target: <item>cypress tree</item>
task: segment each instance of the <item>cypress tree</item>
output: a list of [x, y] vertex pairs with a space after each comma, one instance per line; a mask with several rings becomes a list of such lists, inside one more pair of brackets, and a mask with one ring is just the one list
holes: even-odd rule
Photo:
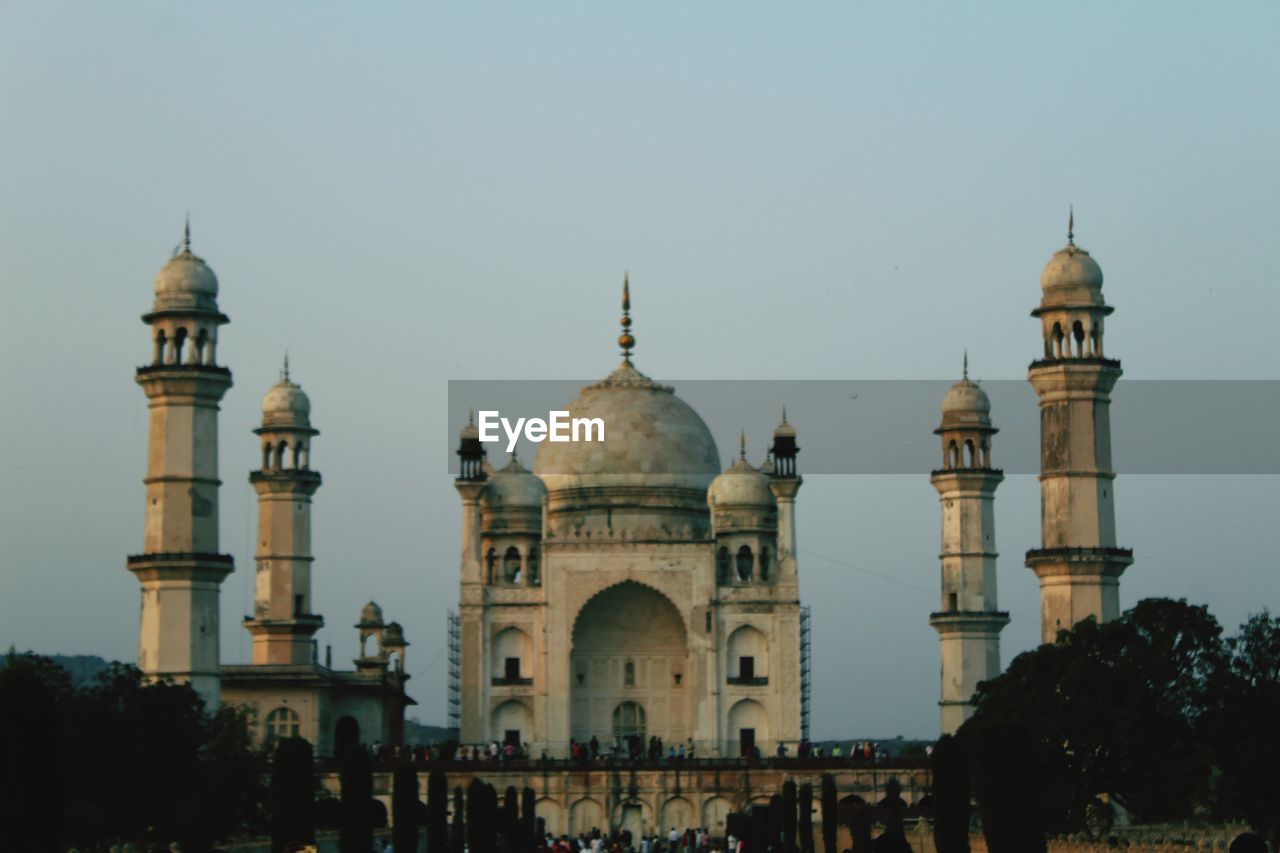
[[[462, 853], [467, 845], [465, 801], [462, 786], [455, 786], [453, 797], [453, 820], [450, 833], [450, 846], [452, 853]], [[428, 853], [438, 853], [429, 848]]]
[[[480, 778], [474, 778], [468, 788], [466, 800], [466, 848], [469, 853], [493, 853], [492, 825], [487, 814], [487, 793], [485, 784]], [[490, 830], [487, 843], [485, 839], [486, 827]]]
[[281, 853], [288, 845], [315, 844], [316, 811], [315, 794], [317, 785], [311, 744], [302, 738], [288, 737], [277, 742], [272, 761], [269, 794], [269, 816], [272, 853]]
[[970, 789], [968, 764], [963, 746], [953, 736], [945, 735], [936, 743], [932, 757], [932, 791], [935, 812], [934, 837], [938, 853], [970, 853], [969, 836]]
[[393, 778], [393, 796], [392, 809], [393, 831], [393, 848], [404, 853], [418, 853], [418, 819], [419, 791], [418, 774], [409, 760], [401, 760], [395, 767]]
[[801, 853], [814, 853], [815, 847], [814, 843], [812, 815], [813, 811], [813, 788], [811, 784], [805, 783], [799, 787], [798, 795], [799, 827], [799, 844]]
[[775, 793], [770, 799], [768, 810], [768, 848], [777, 851], [782, 850], [784, 811], [783, 796]]
[[34, 656], [18, 655], [11, 647], [6, 661], [0, 664], [0, 784], [0, 822], [6, 843], [14, 849], [37, 851], [56, 851], [64, 849], [61, 836], [64, 830], [64, 793], [68, 769], [63, 767], [64, 735], [58, 697], [36, 670]]
[[532, 788], [525, 786], [522, 791], [521, 804], [522, 840], [521, 838], [522, 849], [536, 848], [541, 837], [537, 830], [536, 803], [536, 794]]
[[[427, 806], [427, 853], [445, 853], [448, 840], [448, 791], [447, 780], [444, 772], [434, 768], [429, 774], [428, 783]], [[458, 819], [454, 820], [457, 826]], [[457, 850], [461, 853], [461, 847]]]
[[340, 770], [341, 791], [339, 807], [339, 850], [343, 853], [366, 853], [373, 848], [373, 827], [371, 803], [373, 792], [371, 760], [367, 751], [361, 746], [356, 745], [347, 749], [342, 756]]
[[504, 793], [501, 817], [501, 827], [503, 842], [503, 850], [507, 853], [517, 853], [522, 846], [521, 835], [521, 824], [519, 812], [519, 795], [515, 786], [508, 786]]
[[868, 807], [864, 804], [858, 804], [851, 811], [849, 817], [849, 825], [851, 836], [851, 853], [873, 853], [874, 849], [872, 838], [871, 819]]
[[831, 774], [823, 774], [821, 778], [821, 802], [823, 849], [824, 853], [837, 853], [837, 844], [839, 820], [837, 794], [834, 779]]
[[794, 853], [796, 848], [797, 826], [797, 787], [795, 781], [788, 778], [784, 783], [782, 790], [782, 849], [787, 853]]

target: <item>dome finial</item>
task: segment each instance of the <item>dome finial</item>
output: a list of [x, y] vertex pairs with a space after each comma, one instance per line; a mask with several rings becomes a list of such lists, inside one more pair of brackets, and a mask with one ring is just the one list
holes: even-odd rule
[[286, 350], [284, 354], [282, 371], [280, 375], [281, 381], [290, 382], [289, 359], [288, 350]]
[[623, 315], [620, 322], [624, 332], [619, 336], [618, 342], [623, 351], [624, 363], [631, 364], [631, 351], [635, 345], [635, 339], [630, 331], [631, 322], [630, 313], [629, 278], [629, 273], [624, 271], [624, 282], [622, 302]]
[[967, 347], [964, 351], [963, 359], [963, 363], [962, 378], [966, 380], [968, 379], [968, 366]]
[[1074, 218], [1073, 205], [1069, 205], [1068, 239], [1068, 245], [1074, 247], [1074, 233], [1073, 235]]
[[784, 403], [781, 410], [781, 423], [785, 425], [787, 422], [787, 416], [786, 407]]
[[188, 211], [185, 218], [183, 242], [183, 251], [189, 253], [191, 244], [190, 233], [190, 216]]
[[745, 461], [745, 430], [740, 430], [739, 460]]

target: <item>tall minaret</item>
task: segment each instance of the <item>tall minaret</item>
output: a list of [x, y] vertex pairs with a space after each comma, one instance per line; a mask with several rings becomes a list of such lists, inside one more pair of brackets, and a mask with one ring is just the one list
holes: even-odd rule
[[307, 664], [313, 661], [313, 636], [323, 625], [323, 618], [311, 612], [311, 501], [321, 482], [320, 474], [310, 468], [311, 439], [320, 433], [310, 425], [310, 401], [301, 388], [290, 380], [287, 355], [279, 382], [268, 391], [262, 402], [262, 425], [253, 432], [261, 438], [262, 466], [248, 477], [258, 494], [259, 506], [255, 608], [253, 616], [245, 618], [244, 626], [253, 637], [252, 664]]
[[940, 718], [942, 734], [953, 734], [972, 713], [971, 699], [979, 682], [996, 677], [1000, 672], [999, 633], [1009, 621], [1008, 613], [997, 611], [996, 560], [993, 504], [995, 491], [1003, 478], [1001, 470], [992, 467], [990, 440], [997, 431], [991, 423], [989, 398], [968, 376], [966, 354], [964, 377], [946, 393], [942, 406], [942, 421], [935, 433], [941, 437], [943, 466], [931, 474], [931, 482], [939, 493], [942, 512], [942, 602], [940, 611], [930, 615], [930, 623], [939, 634], [941, 649], [941, 677]]
[[1104, 318], [1114, 310], [1104, 302], [1101, 290], [1104, 275], [1089, 253], [1074, 245], [1073, 216], [1069, 219], [1068, 244], [1051, 258], [1041, 274], [1042, 302], [1031, 314], [1041, 319], [1044, 344], [1043, 358], [1030, 364], [1029, 379], [1040, 398], [1041, 432], [1042, 547], [1027, 552], [1026, 563], [1040, 578], [1042, 611], [1042, 642], [1053, 643], [1059, 632], [1090, 616], [1104, 622], [1119, 615], [1118, 590], [1120, 574], [1132, 563], [1132, 551], [1116, 547], [1109, 418], [1110, 392], [1121, 375], [1120, 361], [1103, 357]]
[[148, 678], [190, 683], [212, 711], [219, 706], [219, 585], [234, 568], [231, 556], [219, 553], [217, 423], [220, 400], [232, 383], [230, 370], [215, 363], [218, 329], [229, 320], [217, 307], [218, 280], [205, 262], [191, 252], [189, 224], [180, 250], [156, 276], [154, 309], [142, 318], [152, 329], [152, 363], [137, 369], [135, 378], [149, 400], [149, 446], [146, 485], [146, 516], [143, 553], [128, 557], [128, 567], [142, 583], [139, 667]]
[[469, 419], [468, 424], [462, 428], [457, 453], [460, 458], [460, 472], [454, 483], [462, 501], [462, 547], [460, 573], [461, 594], [459, 611], [462, 670], [460, 674], [461, 708], [460, 731], [462, 743], [480, 742], [485, 736], [487, 711], [484, 707], [484, 658], [486, 651], [484, 612], [484, 582], [488, 567], [482, 558], [481, 499], [487, 484], [488, 474], [484, 448], [473, 420]]

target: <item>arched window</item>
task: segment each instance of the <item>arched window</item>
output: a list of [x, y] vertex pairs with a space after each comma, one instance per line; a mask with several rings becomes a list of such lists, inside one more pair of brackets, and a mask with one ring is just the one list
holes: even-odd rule
[[744, 582], [750, 581], [752, 577], [753, 561], [753, 556], [751, 550], [748, 546], [744, 545], [738, 550], [736, 559], [737, 565], [737, 572], [738, 580]]
[[280, 707], [267, 714], [265, 736], [268, 742], [274, 741], [281, 738], [296, 737], [300, 736], [300, 719], [296, 712], [286, 707]]
[[176, 332], [173, 342], [173, 350], [172, 348], [173, 357], [171, 363], [178, 364], [182, 364], [184, 344], [187, 338], [187, 331], [184, 327], [180, 327]]
[[270, 469], [271, 465], [272, 445], [268, 442], [263, 444], [263, 456], [262, 467], [264, 471]]
[[954, 440], [949, 443], [947, 463], [948, 467], [954, 468], [959, 466], [959, 452], [957, 444]]
[[535, 586], [540, 585], [540, 578], [538, 556], [537, 548], [531, 548], [527, 558], [527, 571], [530, 584]]
[[286, 466], [286, 452], [288, 448], [287, 441], [281, 440], [278, 445], [277, 452], [276, 467], [283, 470]]
[[730, 574], [731, 570], [729, 553], [726, 547], [720, 547], [717, 553], [717, 579], [718, 583], [723, 584], [729, 583], [731, 579]]
[[207, 342], [207, 331], [204, 329], [200, 329], [196, 336], [190, 358], [191, 363], [196, 364], [200, 364], [204, 362], [204, 353]]
[[628, 738], [634, 737], [643, 739], [645, 734], [646, 716], [643, 707], [637, 703], [628, 701], [620, 704], [616, 707], [612, 716], [614, 738], [625, 743]]
[[759, 555], [759, 577], [762, 582], [768, 581], [770, 576], [770, 554], [768, 548], [762, 548]]
[[164, 329], [159, 329], [156, 334], [155, 343], [153, 351], [153, 364], [160, 364], [164, 361], [167, 338]]
[[520, 557], [518, 549], [514, 546], [510, 546], [505, 553], [503, 563], [503, 574], [505, 582], [510, 583], [519, 583], [520, 579]]
[[497, 558], [495, 548], [490, 548], [486, 555], [487, 579], [489, 583], [496, 583], [496, 570]]
[[974, 467], [977, 465], [977, 461], [974, 444], [972, 439], [966, 439], [965, 444], [965, 463], [966, 467]]
[[1085, 357], [1084, 347], [1085, 333], [1081, 322], [1078, 320], [1074, 322], [1072, 329], [1072, 335], [1075, 342], [1073, 352], [1076, 357]]

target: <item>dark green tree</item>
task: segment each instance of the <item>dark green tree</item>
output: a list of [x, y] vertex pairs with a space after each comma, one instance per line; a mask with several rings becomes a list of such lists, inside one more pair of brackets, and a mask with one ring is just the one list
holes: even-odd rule
[[798, 816], [797, 786], [793, 779], [788, 779], [783, 783], [781, 804], [782, 838], [782, 849], [787, 853], [793, 853], [796, 849], [796, 840]]
[[[462, 786], [455, 786], [453, 796], [453, 819], [450, 831], [450, 838], [449, 842], [451, 853], [462, 853], [467, 843], [466, 806]], [[439, 851], [429, 849], [427, 853], [439, 853]]]
[[392, 811], [393, 841], [393, 848], [404, 853], [417, 853], [418, 848], [419, 784], [418, 775], [411, 761], [405, 758], [397, 763], [393, 775]]
[[1209, 731], [1219, 772], [1213, 798], [1215, 810], [1220, 817], [1245, 819], [1256, 833], [1269, 841], [1272, 849], [1280, 849], [1280, 780], [1275, 771], [1280, 764], [1280, 731], [1276, 725], [1276, 709], [1280, 707], [1280, 619], [1264, 611], [1242, 625], [1239, 634], [1228, 641], [1228, 664], [1214, 682], [1215, 707], [1210, 717]]
[[768, 848], [777, 851], [783, 850], [782, 844], [783, 834], [783, 827], [785, 820], [785, 814], [783, 798], [781, 794], [775, 794], [771, 796], [768, 808]]
[[367, 750], [361, 746], [353, 746], [345, 751], [340, 760], [339, 849], [342, 853], [366, 853], [373, 848], [373, 815], [370, 804], [373, 796], [372, 763]]
[[815, 853], [815, 845], [813, 831], [813, 788], [810, 783], [801, 784], [798, 791], [799, 845], [801, 853]]
[[903, 820], [906, 805], [901, 795], [901, 785], [896, 777], [890, 777], [885, 785], [885, 795], [880, 804], [880, 809], [885, 828], [881, 836], [876, 839], [873, 849], [878, 853], [910, 853], [911, 849], [905, 835]]
[[45, 659], [16, 654], [11, 650], [0, 673], [0, 792], [0, 827], [7, 847], [37, 852], [63, 850], [61, 834], [64, 824], [64, 796], [65, 774], [63, 763], [64, 734], [60, 704], [70, 693], [70, 684], [64, 673], [41, 672]]
[[872, 818], [870, 808], [864, 804], [858, 803], [848, 811], [848, 822], [851, 838], [851, 853], [874, 853], [874, 849], [872, 837]]
[[[445, 773], [437, 768], [429, 772], [427, 802], [427, 853], [445, 853], [449, 840], [448, 831], [449, 790]], [[459, 806], [462, 797], [458, 796]], [[461, 847], [457, 847], [459, 853], [461, 853]]]
[[1040, 787], [1043, 770], [1036, 757], [1037, 745], [1024, 728], [1017, 724], [996, 725], [979, 721], [975, 723], [973, 718], [964, 727], [971, 760], [975, 766], [974, 781], [982, 826], [989, 853], [1046, 853], [1045, 832], [1041, 815], [1043, 799]]
[[[1196, 803], [1205, 799], [1212, 762], [1202, 728], [1212, 701], [1208, 685], [1226, 661], [1221, 629], [1205, 608], [1163, 599], [1144, 600], [1120, 618], [1101, 626], [1089, 619], [1059, 634], [1057, 642], [1017, 657], [1002, 676], [980, 685], [976, 698], [977, 709], [971, 723], [1022, 727], [1040, 769], [1040, 813], [1046, 830], [1057, 833], [1086, 831], [1099, 796], [1105, 794], [1144, 821], [1177, 821], [1189, 817]], [[968, 750], [978, 775], [985, 752]]]
[[945, 735], [936, 743], [931, 760], [932, 782], [932, 794], [935, 813], [933, 831], [937, 853], [969, 853], [970, 809], [971, 796], [969, 767], [963, 745], [953, 736]]
[[289, 737], [280, 740], [276, 743], [272, 758], [268, 805], [272, 852], [279, 853], [291, 845], [311, 844], [315, 842], [316, 816], [315, 796], [317, 785], [311, 743], [301, 738]]
[[822, 825], [823, 853], [837, 853], [837, 844], [839, 820], [837, 792], [834, 777], [830, 774], [824, 773], [821, 777], [821, 803]]

